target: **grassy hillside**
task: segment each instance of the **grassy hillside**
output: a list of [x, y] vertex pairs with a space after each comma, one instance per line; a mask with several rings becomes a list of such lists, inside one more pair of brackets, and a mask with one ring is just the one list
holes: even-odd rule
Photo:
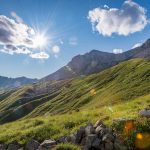
[[52, 115], [54, 116], [46, 115], [40, 117], [24, 119], [10, 123], [4, 124], [5, 125], [0, 125], [0, 141], [7, 142], [9, 143], [13, 141], [17, 141], [22, 144], [27, 143], [25, 142], [29, 141], [34, 138], [35, 139], [41, 142], [45, 139], [52, 138], [52, 139], [56, 139], [62, 136], [66, 135], [70, 135], [70, 134], [75, 132], [81, 125], [84, 125], [90, 122], [95, 123], [98, 119], [102, 119], [105, 123], [109, 125], [111, 124], [113, 119], [116, 118], [137, 118], [143, 124], [139, 126], [141, 127], [145, 126], [144, 122], [145, 121], [138, 117], [138, 110], [142, 109], [146, 107], [150, 104], [150, 94], [144, 96], [142, 96], [138, 98], [118, 104], [114, 105], [108, 107], [94, 108], [83, 109], [82, 111], [69, 113], [60, 115]]
[[118, 65], [99, 73], [91, 75], [87, 77], [80, 77], [75, 79], [63, 81], [46, 82], [38, 84], [31, 86], [26, 86], [10, 93], [4, 94], [0, 97], [0, 122], [3, 123], [10, 121], [16, 120], [22, 118], [31, 118], [44, 115], [48, 116], [56, 114], [72, 113], [83, 109], [97, 109], [101, 108], [108, 107], [118, 104], [126, 103], [141, 96], [147, 96], [150, 92], [150, 61], [142, 59], [134, 59], [121, 63]]
[[[150, 107], [150, 61], [142, 59], [132, 59], [134, 60], [127, 61], [104, 71], [100, 73], [91, 75], [87, 77], [82, 77], [70, 80], [62, 81], [45, 82], [30, 86], [26, 86], [14, 91], [10, 91], [0, 94], [0, 122], [6, 124], [0, 125], [0, 141], [8, 143], [13, 141], [17, 141], [22, 144], [23, 144], [32, 139], [36, 139], [40, 142], [48, 138], [57, 139], [62, 136], [73, 133], [82, 125], [92, 122], [93, 123], [99, 119], [103, 120], [106, 124], [111, 125], [114, 118], [135, 118], [138, 123], [137, 131], [134, 131], [135, 133], [148, 132], [149, 126], [146, 121], [138, 116], [138, 111], [147, 107]], [[123, 137], [128, 140], [130, 145], [134, 143], [136, 137], [132, 138]], [[18, 120], [10, 123], [4, 123], [14, 120]]]

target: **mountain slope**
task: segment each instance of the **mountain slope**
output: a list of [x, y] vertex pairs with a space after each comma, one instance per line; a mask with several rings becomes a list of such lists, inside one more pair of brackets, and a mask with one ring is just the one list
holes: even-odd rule
[[127, 61], [119, 64], [102, 72], [85, 77], [81, 77], [73, 79], [68, 80], [38, 83], [38, 84], [31, 86], [26, 86], [14, 91], [11, 93], [7, 93], [0, 96], [0, 122], [2, 123], [15, 120], [24, 117], [30, 118], [43, 115], [60, 114], [75, 111], [79, 109], [82, 109], [90, 107], [95, 107], [100, 108], [104, 106], [108, 106], [124, 102], [143, 96], [150, 94], [150, 60], [138, 59], [132, 59], [134, 60]]
[[12, 78], [11, 78], [0, 76], [0, 89], [14, 88], [19, 87], [24, 85], [29, 84], [36, 82], [37, 82], [37, 79], [32, 79], [24, 77]]
[[78, 76], [84, 75], [88, 75], [94, 73], [96, 73], [102, 71], [107, 68], [109, 68], [123, 61], [135, 58], [150, 58], [150, 39], [149, 39], [141, 46], [130, 50], [121, 54], [116, 54], [98, 51], [99, 50], [93, 50], [90, 52], [83, 55], [78, 55], [73, 58], [67, 65], [61, 68], [57, 71], [49, 75], [42, 79], [42, 80], [46, 81], [51, 80], [59, 80], [71, 78]]

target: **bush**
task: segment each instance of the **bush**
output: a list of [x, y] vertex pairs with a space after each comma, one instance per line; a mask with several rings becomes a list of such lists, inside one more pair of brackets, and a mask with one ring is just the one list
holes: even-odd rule
[[75, 127], [75, 123], [71, 121], [68, 121], [67, 123], [66, 121], [64, 125], [65, 129], [73, 129], [71, 128]]

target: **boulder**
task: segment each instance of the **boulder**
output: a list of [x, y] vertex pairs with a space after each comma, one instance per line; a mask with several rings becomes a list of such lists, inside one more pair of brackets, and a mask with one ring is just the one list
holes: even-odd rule
[[99, 126], [97, 126], [95, 130], [95, 132], [98, 136], [100, 133], [100, 131], [104, 129], [103, 127]]
[[95, 123], [94, 128], [97, 128], [99, 126], [103, 126], [104, 125], [102, 121], [100, 120], [99, 120]]
[[85, 135], [85, 127], [80, 127], [80, 128], [77, 132], [75, 136], [75, 143], [80, 144], [82, 139]]
[[57, 143], [65, 143], [69, 140], [69, 136], [67, 139], [67, 136], [64, 136], [60, 137], [57, 141]]
[[105, 144], [104, 148], [105, 146], [105, 150], [114, 150], [114, 144], [111, 142], [105, 143]]
[[[76, 141], [76, 135], [73, 134], [71, 135], [67, 138], [68, 142], [74, 143], [75, 145]], [[70, 142], [69, 140], [70, 138]]]
[[50, 140], [46, 140], [40, 145], [40, 149], [42, 150], [43, 149], [48, 149], [52, 148], [56, 145], [56, 141], [49, 139]]
[[100, 149], [101, 145], [101, 139], [97, 138], [95, 138], [92, 144], [92, 148], [96, 149]]
[[17, 150], [24, 150], [24, 147], [22, 147]]
[[9, 143], [7, 150], [18, 150], [20, 146], [16, 144], [11, 143], [10, 145]]
[[92, 124], [88, 124], [90, 125], [86, 126], [85, 131], [85, 135], [87, 136], [91, 134], [94, 134], [95, 132], [95, 130]]
[[39, 142], [35, 140], [32, 140], [28, 142], [25, 147], [25, 150], [37, 150], [39, 148], [40, 144]]
[[6, 150], [7, 146], [6, 144], [2, 143], [0, 145], [0, 150]]
[[110, 142], [114, 142], [115, 140], [115, 138], [113, 134], [107, 133], [102, 137], [102, 141], [109, 143]]
[[150, 118], [150, 109], [143, 109], [145, 110], [140, 110], [139, 113], [139, 115], [144, 116], [142, 117]]
[[87, 134], [86, 141], [86, 146], [85, 144], [86, 149], [91, 149], [92, 147], [93, 142], [97, 139], [97, 135], [95, 134], [89, 134], [88, 136]]

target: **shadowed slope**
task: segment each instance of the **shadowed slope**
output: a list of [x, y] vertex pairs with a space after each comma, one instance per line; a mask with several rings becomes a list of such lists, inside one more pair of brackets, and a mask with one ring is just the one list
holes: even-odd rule
[[79, 109], [91, 107], [99, 107], [113, 105], [116, 103], [124, 102], [131, 99], [138, 98], [136, 97], [147, 95], [150, 91], [150, 61], [142, 59], [135, 59], [121, 63], [118, 65], [99, 73], [91, 75], [86, 77], [82, 77], [70, 80], [47, 82], [39, 83], [29, 87], [24, 87], [17, 90], [3, 99], [1, 99], [0, 107], [1, 123], [16, 120], [25, 116], [28, 117], [33, 117], [42, 115], [55, 114], [60, 114], [75, 111]]

